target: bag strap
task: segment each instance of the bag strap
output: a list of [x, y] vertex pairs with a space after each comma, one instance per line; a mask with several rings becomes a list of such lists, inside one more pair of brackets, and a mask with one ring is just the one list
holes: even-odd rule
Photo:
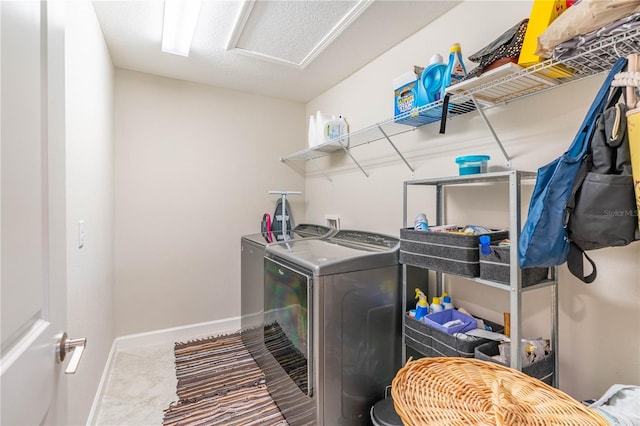
[[611, 129], [611, 134], [606, 134], [606, 138], [605, 142], [608, 147], [613, 148], [619, 148], [626, 139], [627, 130], [626, 107], [624, 103], [620, 102], [615, 104], [612, 109], [615, 110], [614, 122]]
[[615, 106], [623, 95], [623, 90], [622, 92], [623, 87], [619, 86], [615, 86], [611, 91], [604, 109], [608, 109]]
[[[570, 272], [575, 276], [585, 283], [588, 284], [592, 283], [597, 278], [597, 269], [594, 262], [586, 253], [583, 249], [578, 246], [575, 242], [571, 241], [567, 258], [567, 265]], [[592, 265], [592, 273], [586, 276], [584, 274], [584, 258]]]
[[[582, 281], [588, 284], [594, 282], [597, 276], [597, 268], [593, 261], [578, 244], [571, 240], [571, 233], [568, 228], [568, 223], [572, 213], [575, 208], [576, 200], [576, 195], [588, 173], [591, 168], [592, 158], [592, 154], [587, 154], [583, 160], [576, 176], [570, 197], [565, 207], [563, 221], [569, 243], [569, 249], [566, 260], [568, 268], [571, 273]], [[589, 275], [584, 277], [584, 257], [591, 264], [593, 272]]]
[[595, 122], [598, 115], [603, 112], [607, 103], [612, 81], [617, 73], [623, 70], [627, 63], [627, 59], [623, 57], [619, 57], [616, 61], [610, 71], [599, 90], [586, 115], [576, 135], [567, 152], [568, 156], [577, 160], [583, 156], [588, 142], [591, 138], [595, 130]]

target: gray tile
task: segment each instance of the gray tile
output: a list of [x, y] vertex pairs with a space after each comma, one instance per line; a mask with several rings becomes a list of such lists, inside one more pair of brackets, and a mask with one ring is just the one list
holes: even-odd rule
[[96, 419], [96, 425], [103, 426], [151, 425], [161, 425], [165, 409], [173, 402], [178, 400], [176, 393], [177, 380], [175, 373], [175, 361], [172, 343], [136, 349], [130, 349], [117, 352], [114, 359], [113, 367], [107, 382], [103, 398], [98, 407]]
[[158, 408], [136, 403], [136, 401], [126, 400], [105, 396], [101, 402], [97, 418], [96, 425], [105, 426], [133, 426], [162, 425], [163, 416], [164, 416], [163, 410]]

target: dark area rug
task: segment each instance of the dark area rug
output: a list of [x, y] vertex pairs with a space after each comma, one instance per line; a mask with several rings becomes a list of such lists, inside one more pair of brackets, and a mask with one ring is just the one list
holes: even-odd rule
[[179, 401], [173, 403], [164, 411], [163, 426], [191, 425], [219, 425], [240, 426], [263, 425], [288, 425], [266, 388], [264, 375], [243, 343], [239, 332], [228, 335], [224, 335], [175, 344], [177, 387], [177, 394]]

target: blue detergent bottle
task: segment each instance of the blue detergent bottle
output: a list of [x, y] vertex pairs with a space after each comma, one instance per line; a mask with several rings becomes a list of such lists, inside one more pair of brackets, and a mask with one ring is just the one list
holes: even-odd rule
[[428, 308], [427, 299], [424, 293], [418, 288], [415, 289], [416, 295], [415, 299], [418, 299], [416, 306], [415, 320], [419, 320], [423, 317], [428, 314]]
[[430, 65], [425, 68], [421, 74], [419, 87], [420, 93], [426, 104], [432, 103], [440, 99], [441, 99], [441, 89], [446, 75], [447, 65], [443, 64], [442, 55], [436, 54], [430, 58]]

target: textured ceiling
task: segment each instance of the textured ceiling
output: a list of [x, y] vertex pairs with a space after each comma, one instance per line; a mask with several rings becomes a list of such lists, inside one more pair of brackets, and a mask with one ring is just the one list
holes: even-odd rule
[[327, 46], [363, 11], [372, 3], [362, 0], [360, 1], [272, 1], [246, 2], [248, 12], [246, 18], [239, 21], [245, 25], [236, 25], [237, 39], [232, 39], [231, 47], [238, 49], [239, 53], [249, 54], [267, 60], [303, 68], [310, 62]]
[[162, 31], [163, 1], [127, 1], [93, 1], [94, 7], [115, 67], [306, 103], [414, 33], [460, 2], [454, 1], [405, 1], [397, 0], [375, 1], [264, 1], [248, 2], [240, 1], [204, 0], [188, 58], [161, 52], [160, 48]]

